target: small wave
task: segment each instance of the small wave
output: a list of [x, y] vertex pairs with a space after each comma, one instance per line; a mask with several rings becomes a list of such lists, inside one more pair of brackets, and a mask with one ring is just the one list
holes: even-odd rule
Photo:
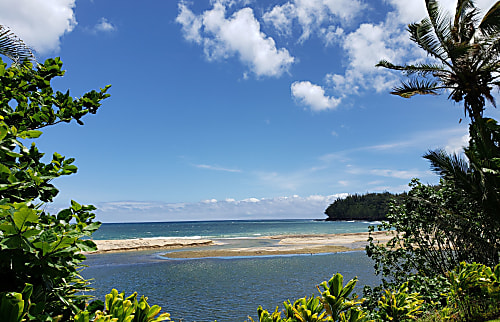
[[380, 221], [376, 221], [368, 222], [370, 221], [365, 221], [362, 223], [374, 225], [379, 225], [383, 223]]
[[143, 238], [152, 239], [165, 239], [169, 240], [183, 239], [187, 240], [196, 239], [207, 239], [210, 237], [196, 236], [157, 236], [155, 237], [144, 237], [126, 238], [129, 239], [145, 239]]
[[214, 239], [221, 239], [234, 240], [251, 239], [257, 239], [260, 237], [252, 236], [254, 237], [250, 236], [241, 236], [239, 237], [214, 237]]

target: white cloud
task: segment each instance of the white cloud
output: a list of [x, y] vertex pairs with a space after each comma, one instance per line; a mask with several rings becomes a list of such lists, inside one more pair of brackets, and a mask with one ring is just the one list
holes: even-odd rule
[[179, 3], [178, 7], [180, 11], [175, 21], [182, 25], [182, 29], [185, 39], [189, 41], [192, 41], [199, 44], [202, 42], [202, 37], [200, 33], [202, 26], [202, 20], [201, 16], [197, 16], [183, 3]]
[[347, 56], [348, 62], [344, 74], [327, 74], [327, 82], [333, 86], [334, 92], [348, 94], [358, 94], [363, 90], [374, 90], [378, 92], [383, 92], [397, 84], [399, 81], [397, 76], [390, 72], [384, 69], [374, 67], [380, 60], [385, 59], [395, 63], [401, 63], [403, 57], [414, 59], [423, 57], [423, 52], [416, 50], [416, 47], [409, 42], [407, 35], [400, 33], [404, 28], [397, 29], [387, 27], [386, 23], [374, 24], [365, 23], [360, 25], [356, 30], [346, 35], [343, 39], [343, 47]]
[[234, 12], [230, 17], [226, 19], [226, 5], [224, 1], [219, 0], [213, 2], [213, 8], [204, 12], [200, 15], [195, 15], [183, 2], [179, 4], [179, 14], [176, 21], [181, 24], [185, 39], [203, 45], [206, 56], [209, 60], [223, 59], [236, 56], [257, 76], [269, 76], [278, 77], [288, 70], [294, 59], [285, 48], [277, 49], [274, 39], [265, 35], [260, 29], [260, 24], [255, 17], [252, 9], [247, 7]]
[[216, 171], [233, 172], [241, 172], [241, 170], [237, 169], [226, 168], [212, 165], [200, 164], [198, 165], [193, 165], [198, 168], [212, 170]]
[[336, 98], [325, 95], [325, 90], [320, 86], [313, 84], [308, 81], [297, 81], [292, 84], [291, 87], [292, 96], [299, 101], [304, 104], [310, 107], [314, 111], [319, 111], [331, 109], [335, 109], [341, 102], [341, 98]]
[[369, 171], [369, 173], [377, 176], [388, 177], [400, 179], [411, 180], [412, 178], [424, 176], [422, 175], [427, 174], [417, 170], [405, 170], [383, 169], [373, 169]]
[[60, 44], [60, 37], [73, 30], [77, 23], [74, 14], [75, 0], [2, 0], [0, 3], [0, 19], [1, 23], [10, 27], [14, 33], [24, 41], [27, 45], [32, 47], [39, 53], [44, 54], [58, 51]]
[[292, 3], [287, 3], [280, 6], [276, 6], [270, 11], [266, 12], [263, 16], [264, 21], [271, 24], [281, 33], [285, 35], [291, 35], [291, 32], [293, 20], [292, 18], [296, 15], [295, 11], [295, 7]]
[[[386, 0], [393, 7], [393, 11], [387, 13], [384, 21], [377, 23], [363, 23], [354, 31], [333, 37], [334, 41], [342, 44], [347, 60], [346, 70], [343, 74], [331, 74], [327, 75], [328, 82], [333, 86], [334, 93], [353, 94], [360, 94], [362, 90], [374, 90], [378, 92], [386, 91], [399, 83], [400, 74], [391, 72], [385, 69], [374, 67], [380, 60], [384, 59], [396, 64], [410, 63], [427, 59], [427, 55], [410, 40], [406, 27], [408, 23], [417, 22], [426, 17], [425, 1], [410, 1]], [[450, 12], [454, 12], [457, 0], [441, 0], [440, 7]], [[483, 0], [478, 2], [478, 7], [488, 9], [494, 4], [495, 0]]]
[[306, 41], [313, 33], [317, 32], [319, 36], [332, 35], [325, 32], [325, 25], [333, 23], [348, 24], [365, 6], [361, 1], [353, 0], [294, 0], [281, 5], [275, 6], [263, 15], [264, 21], [272, 25], [283, 34], [290, 35], [294, 20], [296, 20], [302, 29], [302, 34], [299, 41]]
[[[96, 204], [98, 210], [96, 211], [97, 219], [104, 222], [137, 222], [207, 220], [246, 219], [325, 219], [324, 210], [337, 199], [347, 197], [346, 193], [325, 196], [315, 195], [304, 197], [296, 195], [287, 197], [265, 198], [261, 199], [251, 198], [240, 200], [229, 199], [221, 200], [211, 199], [193, 203], [138, 202], [134, 201], [106, 202]], [[53, 212], [58, 210], [49, 209]]]
[[469, 134], [466, 134], [460, 137], [453, 137], [448, 140], [447, 144], [444, 149], [446, 152], [451, 153], [458, 154], [463, 153], [464, 147], [468, 146], [468, 143], [470, 138]]
[[105, 18], [103, 16], [99, 21], [94, 27], [95, 31], [107, 32], [111, 32], [116, 30], [116, 27]]
[[[441, 147], [445, 146], [445, 150], [449, 152], [453, 152], [458, 150], [462, 147], [467, 145], [468, 139], [468, 130], [465, 124], [464, 125], [446, 129], [442, 129], [422, 132], [418, 132], [407, 138], [396, 141], [359, 148], [358, 151], [366, 151], [370, 150], [377, 151], [388, 151], [401, 152], [405, 149], [421, 150], [441, 148]], [[430, 142], [432, 142], [432, 146], [429, 146]]]

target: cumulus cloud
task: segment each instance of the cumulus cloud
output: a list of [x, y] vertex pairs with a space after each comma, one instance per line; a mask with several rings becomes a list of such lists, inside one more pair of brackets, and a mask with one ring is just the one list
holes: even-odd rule
[[6, 25], [29, 46], [33, 47], [36, 51], [42, 54], [58, 51], [60, 44], [60, 37], [73, 30], [77, 23], [74, 14], [75, 0], [4, 0], [0, 2], [0, 20], [2, 24]]
[[291, 92], [293, 97], [297, 100], [305, 105], [309, 106], [313, 111], [321, 111], [330, 109], [334, 109], [340, 104], [341, 100], [340, 98], [336, 98], [325, 95], [325, 90], [321, 86], [313, 84], [308, 81], [296, 81], [291, 86]]
[[414, 45], [410, 43], [406, 34], [400, 32], [403, 27], [396, 29], [387, 27], [386, 23], [372, 24], [366, 23], [360, 25], [356, 30], [346, 35], [343, 40], [342, 45], [348, 61], [344, 74], [326, 74], [327, 82], [332, 85], [334, 92], [349, 94], [358, 94], [363, 90], [374, 90], [378, 92], [383, 92], [397, 84], [399, 80], [399, 77], [384, 69], [374, 67], [378, 62], [383, 59], [396, 63], [403, 63], [402, 59], [407, 59], [414, 60], [424, 58], [424, 53], [418, 50]]
[[116, 30], [116, 27], [105, 18], [103, 16], [96, 25], [95, 24], [94, 30], [100, 32], [98, 31], [105, 32], [111, 32]]
[[302, 197], [295, 195], [287, 197], [265, 198], [261, 199], [255, 198], [250, 198], [242, 200], [236, 200], [232, 199], [220, 200], [213, 199], [190, 203], [134, 202], [136, 201], [105, 202], [96, 204], [98, 210], [96, 211], [97, 219], [104, 222], [138, 222], [206, 220], [247, 219], [325, 219], [324, 211], [326, 207], [337, 199], [347, 197], [346, 193], [325, 196], [317, 195]]
[[269, 37], [261, 31], [260, 24], [255, 17], [252, 9], [248, 7], [243, 8], [233, 13], [230, 17], [226, 17], [229, 4], [222, 0], [213, 2], [213, 8], [205, 11], [199, 15], [195, 15], [184, 2], [179, 3], [179, 13], [176, 20], [181, 25], [184, 36], [186, 40], [194, 42], [203, 46], [206, 57], [210, 60], [225, 59], [234, 56], [238, 57], [256, 76], [269, 76], [278, 77], [288, 70], [294, 59], [285, 48], [278, 49], [273, 38]]
[[[399, 83], [400, 74], [391, 72], [382, 68], [373, 67], [382, 59], [388, 60], [396, 64], [412, 63], [428, 59], [426, 53], [410, 41], [406, 28], [407, 24], [422, 20], [426, 15], [425, 3], [421, 1], [409, 1], [387, 0], [394, 9], [386, 14], [385, 20], [377, 23], [364, 23], [359, 25], [357, 29], [349, 33], [345, 33], [336, 38], [343, 48], [347, 59], [347, 64], [344, 74], [328, 74], [327, 78], [335, 93], [358, 94], [363, 90], [374, 90], [378, 92], [386, 91]], [[441, 0], [440, 4], [442, 9], [451, 13], [455, 11], [456, 0]], [[478, 8], [489, 8], [494, 4], [495, 0], [483, 0], [478, 2]]]
[[263, 20], [272, 25], [283, 34], [291, 34], [293, 22], [297, 21], [303, 31], [299, 41], [305, 41], [315, 32], [320, 36], [329, 34], [326, 31], [331, 23], [348, 24], [352, 18], [356, 16], [365, 6], [361, 1], [355, 0], [294, 0], [281, 5], [275, 6], [263, 15]]

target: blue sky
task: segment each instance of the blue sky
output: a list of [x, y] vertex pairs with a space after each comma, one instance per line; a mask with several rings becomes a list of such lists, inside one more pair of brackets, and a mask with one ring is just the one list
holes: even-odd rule
[[[421, 157], [428, 149], [445, 148], [451, 152], [459, 150], [467, 141], [467, 121], [458, 123], [464, 116], [462, 107], [447, 100], [446, 95], [403, 99], [389, 95], [390, 88], [399, 83], [400, 75], [373, 67], [381, 58], [400, 63], [424, 60], [427, 56], [409, 41], [405, 26], [424, 17], [424, 0], [296, 0], [282, 1], [230, 0], [196, 1], [24, 0], [1, 0], [0, 5], [0, 23], [7, 25], [37, 51], [38, 60], [60, 55], [67, 73], [53, 85], [78, 97], [89, 90], [111, 84], [110, 95], [97, 114], [86, 118], [84, 126], [66, 124], [47, 129], [39, 140], [40, 149], [50, 155], [55, 151], [77, 160], [79, 174], [54, 181], [61, 191], [55, 204], [67, 205], [70, 199], [97, 205], [101, 221], [141, 221], [273, 218], [324, 218], [323, 211], [336, 197], [356, 193], [406, 190], [410, 178], [417, 177], [428, 184], [439, 181]], [[481, 9], [488, 9], [495, 0], [476, 1]], [[454, 0], [441, 1], [444, 8], [453, 8]], [[489, 107], [488, 114], [498, 118], [498, 112]]]

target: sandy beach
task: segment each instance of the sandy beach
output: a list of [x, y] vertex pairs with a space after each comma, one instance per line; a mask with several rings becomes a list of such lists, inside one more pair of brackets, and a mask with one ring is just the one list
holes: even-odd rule
[[127, 251], [132, 251], [154, 249], [176, 249], [188, 247], [203, 246], [216, 245], [214, 241], [207, 239], [185, 239], [163, 238], [138, 238], [136, 239], [114, 240], [94, 240], [94, 242], [97, 246], [97, 251], [92, 253], [118, 252]]
[[[277, 255], [302, 254], [312, 254], [362, 250], [367, 243], [368, 233], [361, 233], [330, 234], [318, 235], [285, 235], [260, 237], [260, 239], [276, 240], [276, 245], [265, 247], [260, 246], [254, 247], [242, 247], [228, 248], [208, 247], [220, 245], [220, 242], [207, 239], [183, 239], [161, 238], [144, 238], [121, 240], [94, 240], [98, 247], [98, 251], [93, 253], [118, 252], [155, 249], [162, 250], [167, 250], [165, 257], [172, 258], [228, 257], [237, 256], [254, 256]], [[375, 232], [373, 235], [374, 239], [382, 243], [386, 242], [390, 239], [392, 235], [386, 232]], [[171, 253], [170, 250], [177, 250]], [[195, 247], [197, 249], [189, 249]]]

